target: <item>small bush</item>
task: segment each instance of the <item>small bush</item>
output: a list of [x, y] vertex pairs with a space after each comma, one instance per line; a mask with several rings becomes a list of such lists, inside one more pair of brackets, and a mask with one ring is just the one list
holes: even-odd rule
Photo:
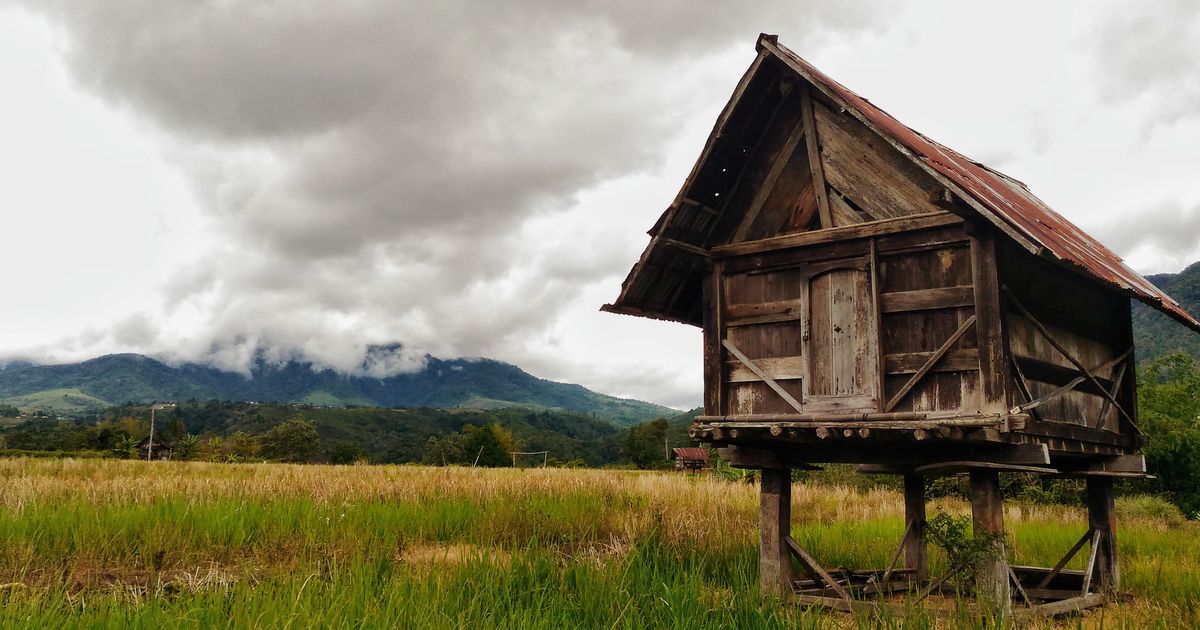
[[1173, 528], [1181, 527], [1186, 520], [1184, 514], [1180, 508], [1172, 503], [1158, 496], [1148, 495], [1133, 495], [1115, 498], [1116, 508], [1119, 519], [1140, 519], [1161, 522]]

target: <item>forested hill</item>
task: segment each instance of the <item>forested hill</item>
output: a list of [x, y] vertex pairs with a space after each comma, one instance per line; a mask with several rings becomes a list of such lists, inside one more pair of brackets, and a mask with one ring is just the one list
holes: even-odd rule
[[[1200, 335], [1186, 328], [1160, 312], [1135, 301], [1133, 311], [1135, 348], [1139, 362], [1155, 358], [1171, 352], [1184, 351], [1200, 359]], [[1159, 274], [1147, 276], [1149, 280], [1179, 302], [1190, 313], [1200, 316], [1200, 262], [1196, 262], [1177, 274]]]
[[29, 410], [39, 409], [69, 412], [95, 410], [130, 402], [208, 400], [301, 403], [320, 406], [419, 407], [445, 408], [460, 407], [487, 409], [512, 406], [572, 412], [611, 421], [624, 427], [647, 419], [675, 416], [679, 411], [649, 403], [599, 394], [577, 385], [539, 379], [512, 365], [488, 359], [428, 360], [425, 370], [382, 378], [350, 376], [330, 370], [314, 370], [310, 363], [295, 361], [282, 364], [257, 363], [249, 377], [199, 364], [169, 365], [142, 355], [120, 353], [73, 364], [46, 365], [12, 364], [0, 369], [0, 402]]

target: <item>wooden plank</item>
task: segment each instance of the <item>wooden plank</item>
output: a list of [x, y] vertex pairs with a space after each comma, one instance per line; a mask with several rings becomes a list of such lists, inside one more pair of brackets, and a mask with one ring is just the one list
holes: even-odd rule
[[1029, 435], [1051, 437], [1082, 442], [1107, 445], [1130, 449], [1134, 448], [1128, 435], [1121, 435], [1085, 426], [1057, 422], [1032, 420], [1025, 423], [1022, 432]]
[[797, 559], [805, 570], [818, 575], [823, 582], [830, 588], [836, 592], [840, 598], [847, 601], [851, 601], [849, 594], [844, 587], [831, 577], [821, 565], [817, 562], [789, 536], [785, 537], [785, 542], [788, 549]]
[[740, 321], [765, 317], [784, 316], [783, 318], [770, 321], [784, 321], [801, 318], [802, 302], [798, 299], [783, 300], [745, 304], [730, 304], [726, 306], [724, 315], [728, 325], [737, 325]]
[[664, 245], [678, 250], [682, 252], [691, 254], [706, 259], [713, 257], [710, 251], [702, 247], [674, 239], [668, 238], [663, 238], [658, 241]]
[[900, 389], [884, 407], [885, 412], [890, 411], [895, 407], [946, 353], [975, 323], [976, 319], [973, 314], [950, 336]]
[[[754, 359], [755, 363], [763, 372], [776, 381], [782, 380], [801, 379], [803, 374], [803, 356], [798, 356]], [[747, 367], [739, 362], [727, 362], [726, 382], [730, 383], [762, 381], [760, 377]]]
[[946, 461], [914, 468], [914, 472], [930, 476], [946, 476], [963, 473], [973, 473], [977, 471], [1047, 473], [1056, 473], [1056, 469], [1043, 466], [1035, 466], [993, 462], [989, 461]]
[[1101, 531], [1092, 529], [1091, 548], [1089, 559], [1086, 565], [1080, 594], [1085, 596], [1089, 593], [1093, 576], [1094, 569], [1096, 565], [1097, 555], [1100, 545]]
[[830, 189], [828, 196], [830, 203], [832, 219], [835, 227], [839, 227], [861, 223], [870, 220], [877, 220], [879, 217], [874, 217], [866, 213], [860, 213], [850, 206], [848, 202], [839, 192], [834, 189]]
[[851, 116], [841, 115], [818, 103], [813, 106], [817, 135], [820, 141], [825, 177], [829, 185], [856, 202], [857, 206], [880, 218], [923, 213], [939, 207], [930, 202], [932, 194], [938, 187], [936, 182]]
[[956, 286], [909, 291], [885, 293], [881, 294], [881, 309], [885, 313], [951, 308], [974, 305], [974, 288], [970, 286]]
[[995, 240], [991, 234], [972, 236], [970, 245], [974, 311], [978, 320], [976, 332], [978, 350], [979, 374], [980, 410], [984, 412], [999, 412], [1007, 409], [1009, 400], [1005, 335], [1003, 312], [1000, 301], [1000, 292], [997, 268], [998, 262], [995, 250]]
[[[1022, 373], [1029, 380], [1057, 386], [1062, 386], [1080, 377], [1085, 377], [1073, 389], [1080, 392], [1098, 396], [1101, 390], [1097, 388], [1078, 370], [1048, 362], [1038, 358], [1021, 355], [1013, 355]], [[1112, 385], [1110, 380], [1102, 376], [1096, 377], [1102, 387]]]
[[744, 355], [730, 340], [726, 339], [721, 342], [723, 346], [756, 375], [791, 406], [798, 412], [802, 411], [800, 403], [790, 394], [764, 372], [751, 360]]
[[801, 104], [802, 110], [801, 115], [805, 131], [806, 145], [818, 207], [818, 211], [822, 228], [834, 228], [826, 186], [826, 181], [819, 151], [819, 139], [814, 117], [814, 106], [810, 88], [806, 85]]
[[1106, 595], [1098, 593], [1088, 595], [1040, 605], [1033, 609], [1034, 614], [1041, 617], [1050, 617], [1075, 612], [1102, 605], [1108, 601]]
[[[885, 373], [890, 375], [914, 373], [927, 362], [933, 356], [934, 352], [913, 352], [911, 353], [899, 353], [885, 355]], [[974, 348], [966, 350], [952, 350], [947, 352], [941, 360], [930, 370], [934, 372], [957, 371], [979, 371], [978, 354]]]
[[791, 514], [791, 474], [788, 468], [766, 468], [761, 471], [760, 490], [760, 589], [763, 596], [785, 598], [792, 594], [794, 578], [785, 540], [790, 540]]
[[731, 242], [738, 242], [743, 241], [757, 219], [763, 207], [784, 170], [791, 160], [799, 144], [805, 136], [806, 125], [803, 120], [797, 122], [751, 201], [740, 224], [732, 237]]
[[716, 246], [711, 249], [715, 256], [724, 257], [761, 253], [781, 249], [801, 247], [864, 238], [897, 232], [927, 229], [962, 223], [962, 218], [947, 212], [938, 211], [926, 214], [862, 223], [854, 225], [773, 237], [747, 242]]

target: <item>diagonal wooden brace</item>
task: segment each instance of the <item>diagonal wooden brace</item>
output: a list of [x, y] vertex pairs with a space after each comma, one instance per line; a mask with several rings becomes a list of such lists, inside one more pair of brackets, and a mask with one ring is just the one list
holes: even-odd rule
[[729, 339], [722, 339], [722, 345], [744, 365], [749, 369], [799, 413], [803, 410], [798, 401], [775, 381], [768, 376], [763, 370], [750, 359]]
[[883, 412], [890, 412], [912, 389], [946, 354], [949, 350], [976, 322], [976, 316], [972, 315], [960, 325], [958, 329], [940, 346], [886, 404]]
[[830, 588], [837, 593], [839, 597], [848, 602], [852, 599], [843, 586], [839, 583], [802, 548], [789, 536], [784, 539], [788, 548], [801, 564], [802, 568], [813, 577], [814, 581], [823, 582]]

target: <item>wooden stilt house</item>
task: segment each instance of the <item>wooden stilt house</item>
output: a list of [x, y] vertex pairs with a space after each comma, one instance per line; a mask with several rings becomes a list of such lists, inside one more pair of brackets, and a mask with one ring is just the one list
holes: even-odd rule
[[[1008, 566], [1001, 552], [977, 565], [977, 593], [982, 604], [1008, 610], [1013, 596], [1046, 614], [1100, 604], [1118, 587], [1112, 478], [1144, 474], [1143, 435], [1137, 427], [1130, 299], [1139, 299], [1198, 331], [1200, 323], [1106, 248], [1038, 200], [1023, 184], [916, 133], [765, 35], [757, 41], [758, 56], [742, 78], [678, 196], [650, 231], [651, 241], [624, 283], [619, 298], [604, 310], [689, 324], [704, 328], [705, 410], [690, 428], [693, 438], [715, 445], [733, 465], [762, 469], [761, 574], [763, 591], [794, 595], [804, 602], [846, 608], [859, 605], [857, 595], [907, 587], [935, 588], [928, 578], [924, 535], [925, 479], [943, 474], [970, 474], [976, 535], [1004, 532], [998, 473], [1024, 471], [1088, 479], [1089, 526], [1068, 557], [1090, 542], [1092, 559], [1085, 571]], [[790, 470], [828, 462], [857, 463], [866, 472], [904, 475], [907, 525], [891, 568], [832, 575], [790, 538]], [[796, 557], [807, 579], [792, 575], [791, 555]]]

